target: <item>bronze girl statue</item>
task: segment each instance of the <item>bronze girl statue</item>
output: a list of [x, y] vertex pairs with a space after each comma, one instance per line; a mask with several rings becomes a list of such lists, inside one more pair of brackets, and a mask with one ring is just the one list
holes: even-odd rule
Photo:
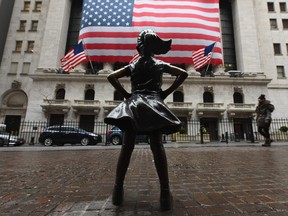
[[[159, 60], [153, 58], [154, 54], [158, 55], [167, 53], [171, 48], [171, 44], [172, 40], [164, 41], [155, 33], [151, 30], [143, 30], [139, 35], [137, 41], [137, 50], [139, 54], [139, 58], [132, 63], [108, 75], [108, 79], [115, 89], [119, 91], [126, 99], [113, 110], [109, 114], [105, 119], [106, 123], [119, 127], [124, 133], [122, 149], [119, 156], [116, 174], [116, 178], [112, 196], [112, 201], [114, 205], [120, 205], [123, 200], [123, 185], [125, 176], [130, 160], [132, 152], [134, 148], [136, 135], [139, 133], [150, 135], [150, 147], [152, 151], [156, 168], [160, 183], [161, 190], [160, 197], [160, 206], [163, 211], [171, 209], [172, 202], [172, 198], [169, 187], [169, 181], [166, 154], [162, 141], [162, 134], [169, 134], [178, 132], [181, 127], [181, 122], [169, 109], [166, 105], [163, 100], [181, 85], [187, 77], [187, 71]], [[164, 72], [176, 77], [173, 83], [168, 89], [162, 91], [162, 76]], [[120, 83], [119, 79], [129, 75], [131, 82], [131, 93], [127, 92]]]

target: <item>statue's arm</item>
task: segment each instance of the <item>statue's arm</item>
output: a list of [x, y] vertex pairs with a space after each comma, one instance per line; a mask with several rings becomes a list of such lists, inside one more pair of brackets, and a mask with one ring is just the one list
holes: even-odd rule
[[126, 99], [130, 97], [131, 95], [131, 94], [127, 92], [121, 84], [120, 85], [119, 79], [126, 76], [125, 69], [126, 68], [122, 68], [120, 69], [115, 71], [109, 74], [107, 78], [108, 80], [114, 88], [122, 94]]
[[171, 65], [170, 64], [168, 71], [166, 72], [172, 75], [172, 76], [176, 76], [175, 80], [174, 81], [170, 87], [163, 91], [161, 95], [162, 99], [164, 99], [170, 94], [178, 88], [184, 81], [187, 78], [188, 74], [186, 71], [178, 67]]

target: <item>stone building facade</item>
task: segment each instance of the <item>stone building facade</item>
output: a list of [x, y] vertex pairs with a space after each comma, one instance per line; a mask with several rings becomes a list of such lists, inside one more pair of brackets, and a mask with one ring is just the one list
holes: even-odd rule
[[[106, 80], [107, 75], [116, 68], [116, 64], [102, 63], [96, 74], [89, 72], [89, 65], [81, 65], [67, 74], [60, 73], [60, 59], [71, 46], [76, 44], [75, 32], [79, 31], [79, 10], [81, 13], [81, 1], [71, 0], [16, 0], [14, 4], [0, 68], [0, 121], [9, 124], [20, 125], [21, 121], [34, 121], [47, 120], [52, 124], [60, 124], [67, 120], [77, 120], [86, 128], [91, 128], [96, 121], [103, 121], [104, 117], [123, 99]], [[241, 130], [248, 127], [253, 117], [258, 96], [265, 93], [277, 108], [273, 114], [274, 118], [287, 118], [288, 96], [288, 83], [287, 79], [288, 61], [288, 16], [287, 2], [282, 0], [220, 0], [221, 24], [223, 47], [224, 65], [211, 68], [213, 76], [209, 75], [203, 76], [194, 70], [193, 65], [180, 65], [188, 71], [189, 76], [185, 83], [175, 92], [166, 99], [167, 104], [183, 122], [184, 128], [187, 121], [192, 120], [200, 120], [203, 125], [210, 128], [210, 131], [217, 129], [218, 121], [222, 119], [234, 119], [235, 125], [240, 125]], [[163, 88], [167, 87], [174, 79], [169, 76], [164, 76]], [[125, 88], [130, 89], [129, 79], [122, 79]]]

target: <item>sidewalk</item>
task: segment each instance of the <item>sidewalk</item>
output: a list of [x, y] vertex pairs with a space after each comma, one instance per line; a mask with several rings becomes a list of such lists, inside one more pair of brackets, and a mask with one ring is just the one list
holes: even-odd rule
[[87, 147], [77, 146], [50, 147], [32, 146], [0, 148], [0, 216], [14, 216], [37, 215], [62, 216], [97, 215], [110, 216], [159, 215], [163, 216], [218, 215], [288, 215], [288, 143], [273, 143], [272, 147], [263, 147], [258, 143], [240, 143], [212, 143], [206, 144], [184, 143], [169, 143], [165, 144], [168, 161], [171, 191], [174, 198], [172, 211], [166, 212], [159, 212], [159, 186], [151, 152], [148, 145], [136, 145], [127, 174], [125, 182], [124, 201], [122, 206], [118, 207], [113, 206], [111, 202], [111, 196], [120, 146], [107, 146], [103, 145]]
[[[27, 144], [23, 146], [11, 147], [0, 147], [0, 152], [3, 151], [60, 151], [73, 150], [71, 151], [80, 150], [94, 150], [99, 149], [97, 150], [104, 149], [119, 149], [122, 147], [120, 146], [115, 146], [111, 144], [100, 143], [94, 146], [89, 146], [73, 145], [66, 144], [63, 146], [52, 146], [46, 147], [40, 144], [31, 145]], [[225, 142], [221, 142], [217, 141], [218, 142], [211, 142], [203, 144], [197, 144], [194, 142], [170, 142], [164, 143], [164, 147], [167, 148], [192, 148], [215, 147], [244, 147], [261, 146], [263, 142], [264, 141], [257, 142], [257, 141], [253, 143], [249, 142], [242, 141], [240, 142], [229, 142], [227, 145]], [[273, 142], [271, 147], [282, 146], [287, 146], [288, 148], [288, 142]], [[149, 144], [145, 143], [135, 144], [135, 148], [150, 148]]]

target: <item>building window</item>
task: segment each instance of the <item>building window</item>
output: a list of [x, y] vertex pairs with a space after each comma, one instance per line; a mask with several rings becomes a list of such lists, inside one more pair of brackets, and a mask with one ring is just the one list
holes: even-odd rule
[[275, 12], [274, 2], [269, 2], [267, 3], [268, 11], [269, 12]]
[[14, 52], [21, 52], [23, 41], [16, 41], [15, 49]]
[[61, 88], [56, 91], [55, 99], [60, 99], [61, 100], [65, 99], [65, 89]]
[[23, 31], [21, 32], [25, 31], [26, 27], [26, 25], [27, 21], [23, 20], [22, 21], [21, 19], [20, 24], [18, 31]]
[[273, 45], [274, 51], [274, 55], [282, 55], [281, 51], [281, 47], [279, 43], [274, 43]]
[[94, 100], [95, 95], [95, 91], [92, 89], [88, 89], [85, 93], [85, 100]]
[[115, 62], [113, 66], [113, 69], [114, 71], [119, 69], [122, 68], [128, 64], [130, 63], [127, 62]]
[[72, 2], [72, 3], [70, 15], [69, 27], [67, 36], [66, 51], [67, 52], [76, 45], [77, 45], [79, 36], [79, 32], [81, 27], [82, 11], [83, 0], [79, 0], [75, 1], [76, 0], [70, 2]]
[[28, 41], [27, 49], [26, 52], [33, 52], [34, 50], [34, 43], [36, 42], [32, 41]]
[[10, 69], [9, 74], [17, 74], [18, 67], [18, 63], [16, 62], [12, 62], [11, 65]]
[[30, 8], [30, 1], [26, 1], [25, 0], [24, 5], [22, 12], [29, 12]]
[[35, 7], [33, 11], [36, 12], [41, 12], [42, 2], [36, 1], [35, 3]]
[[38, 25], [38, 21], [36, 20], [32, 20], [31, 24], [31, 28], [30, 31], [37, 31]]
[[277, 20], [275, 19], [270, 19], [270, 26], [271, 30], [273, 30], [278, 29], [277, 22]]
[[25, 62], [23, 63], [22, 74], [29, 74], [30, 66], [30, 62]]
[[179, 91], [175, 91], [173, 94], [173, 102], [184, 102], [184, 96], [183, 92]]
[[288, 56], [288, 43], [286, 43], [286, 53]]
[[288, 27], [288, 19], [282, 19], [283, 29], [286, 29], [287, 31]]
[[203, 97], [203, 102], [206, 103], [213, 103], [214, 102], [214, 98], [212, 93], [210, 92], [204, 92]]
[[[231, 5], [231, 1], [229, 0], [221, 0], [220, 2], [219, 0], [220, 8], [221, 30], [222, 36], [223, 50], [223, 54], [225, 71], [234, 70], [238, 69], [237, 68], [237, 64], [235, 46], [233, 21], [233, 17]], [[205, 73], [201, 73], [201, 75], [205, 75]]]
[[280, 2], [279, 5], [280, 7], [280, 11], [283, 12], [287, 12], [287, 9], [286, 2]]
[[238, 92], [234, 92], [233, 97], [234, 104], [235, 103], [243, 103], [243, 98], [242, 94]]
[[103, 69], [103, 63], [101, 62], [90, 62], [92, 63], [87, 63], [86, 66], [86, 73], [89, 74], [97, 74], [97, 72]]
[[284, 78], [285, 76], [284, 66], [277, 66], [277, 78]]

